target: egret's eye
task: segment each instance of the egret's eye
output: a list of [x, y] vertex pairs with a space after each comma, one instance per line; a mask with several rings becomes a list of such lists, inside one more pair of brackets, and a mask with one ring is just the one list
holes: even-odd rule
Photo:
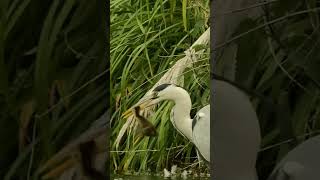
[[151, 99], [155, 99], [158, 98], [158, 93], [154, 92]]

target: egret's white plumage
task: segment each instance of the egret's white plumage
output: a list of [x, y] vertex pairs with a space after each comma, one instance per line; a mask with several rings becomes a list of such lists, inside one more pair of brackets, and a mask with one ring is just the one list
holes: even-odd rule
[[193, 120], [193, 122], [194, 120], [192, 129], [193, 137], [193, 142], [197, 148], [200, 154], [206, 161], [210, 162], [210, 105], [208, 105], [200, 109], [196, 115]]
[[318, 180], [320, 176], [320, 156], [318, 155], [320, 151], [320, 134], [307, 140], [300, 144], [283, 157], [281, 161], [276, 165], [273, 171], [269, 176], [268, 180], [276, 180], [281, 179], [285, 175], [287, 179], [302, 180]]
[[[225, 81], [213, 79], [211, 83], [214, 96], [213, 98], [213, 127], [212, 132], [213, 138], [214, 166], [213, 178], [221, 180], [258, 180], [255, 166], [260, 146], [261, 137], [258, 118], [249, 98], [247, 94], [237, 87]], [[205, 106], [199, 110], [192, 120], [190, 114], [192, 105], [190, 96], [187, 91], [182, 88], [172, 84], [162, 84], [155, 88], [149, 97], [139, 105], [145, 104], [152, 105], [164, 100], [171, 100], [176, 103], [171, 112], [171, 121], [173, 125], [180, 133], [191, 141], [197, 147], [197, 153], [205, 160], [210, 163], [210, 105]], [[290, 174], [297, 179], [316, 179], [319, 177], [318, 172], [319, 167], [318, 158], [314, 158], [319, 150], [319, 143], [320, 136], [317, 136], [299, 146], [290, 152], [276, 167], [269, 179], [277, 179], [285, 173]]]
[[[214, 167], [213, 176], [217, 179], [226, 180], [230, 179], [243, 180], [253, 180], [257, 178], [255, 164], [260, 144], [260, 130], [257, 116], [248, 96], [241, 90], [235, 86], [227, 82], [213, 79], [211, 83], [214, 95], [213, 100], [213, 112], [214, 116], [212, 120], [213, 124], [212, 134], [213, 136]], [[163, 84], [156, 87], [146, 99], [138, 105], [144, 105], [148, 106], [164, 100], [171, 100], [176, 103], [171, 112], [171, 122], [178, 131], [192, 142], [197, 147], [197, 152], [206, 162], [210, 163], [210, 104], [199, 110], [193, 119], [190, 117], [190, 113], [192, 105], [189, 93], [181, 87], [171, 84]]]
[[260, 148], [260, 140], [261, 142], [259, 122], [257, 115], [248, 95], [238, 88], [225, 81], [216, 80], [212, 80], [211, 83], [214, 95], [213, 100], [213, 127], [212, 131], [214, 159], [213, 157], [215, 168], [213, 172], [214, 179], [227, 180], [231, 179], [236, 180], [253, 180], [257, 179], [256, 169], [255, 166], [258, 152]]
[[151, 104], [155, 104], [161, 101], [166, 100], [172, 100], [175, 104], [171, 112], [171, 117], [170, 119], [173, 125], [178, 131], [181, 134], [191, 141], [196, 147], [198, 152], [201, 156], [206, 162], [210, 162], [210, 104], [200, 109], [193, 119], [190, 116], [192, 105], [191, 99], [189, 94], [186, 90], [181, 87], [171, 84], [164, 84], [155, 88], [151, 100], [152, 98]]

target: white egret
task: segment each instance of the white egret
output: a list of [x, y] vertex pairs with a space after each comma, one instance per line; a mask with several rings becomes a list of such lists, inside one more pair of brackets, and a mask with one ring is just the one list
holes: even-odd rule
[[320, 134], [307, 140], [302, 143], [292, 150], [285, 156], [283, 158], [275, 167], [273, 171], [267, 180], [281, 180], [285, 179], [290, 180], [318, 180], [320, 176], [320, 156], [318, 155], [320, 151]]
[[[210, 105], [205, 106], [198, 111], [192, 120], [190, 116], [192, 105], [190, 96], [186, 90], [176, 85], [172, 84], [162, 84], [153, 89], [152, 93], [148, 96], [141, 102], [135, 105], [142, 108], [156, 104], [164, 100], [172, 100], [175, 104], [171, 112], [171, 117], [170, 119], [173, 125], [178, 131], [181, 134], [192, 142], [196, 146], [198, 155], [206, 162], [209, 163], [210, 161]], [[124, 113], [125, 116], [131, 115], [132, 111], [131, 109]]]
[[[254, 108], [251, 103], [249, 98], [246, 93], [239, 88], [225, 81], [213, 79], [211, 82], [213, 93], [213, 127], [212, 131], [213, 144], [212, 146], [214, 154], [213, 161], [214, 161], [213, 176], [217, 179], [232, 179], [243, 180], [241, 179], [253, 180], [257, 178], [255, 167], [256, 160], [260, 145], [260, 131], [258, 119]], [[180, 133], [191, 141], [197, 147], [197, 152], [205, 162], [210, 163], [210, 105], [207, 105], [199, 110], [193, 119], [190, 117], [190, 113], [192, 105], [189, 93], [183, 88], [173, 84], [162, 84], [153, 89], [152, 92], [139, 103], [135, 105], [144, 108], [158, 103], [165, 100], [169, 100], [174, 101], [175, 105], [172, 110], [171, 115], [171, 121], [174, 126]], [[133, 110], [129, 110], [123, 114], [127, 116], [131, 114]]]
[[257, 175], [255, 165], [256, 165], [257, 155], [260, 148], [260, 129], [257, 115], [248, 95], [239, 86], [233, 85], [231, 83], [221, 80], [211, 79], [211, 85], [214, 94], [212, 100], [213, 104], [213, 119], [212, 134], [213, 142], [212, 146], [214, 155], [213, 156], [213, 175], [214, 179], [223, 180], [253, 180], [257, 179]]
[[[213, 119], [212, 134], [213, 142], [212, 146], [214, 154], [213, 160], [214, 164], [213, 178], [221, 180], [227, 180], [231, 179], [238, 180], [257, 180], [256, 163], [258, 153], [260, 149], [260, 143], [261, 139], [260, 132], [259, 121], [254, 108], [245, 89], [226, 81], [222, 80], [212, 79], [211, 84], [213, 92]], [[199, 154], [206, 162], [210, 163], [210, 105], [205, 106], [198, 111], [193, 119], [190, 117], [190, 113], [192, 105], [189, 93], [183, 88], [173, 84], [162, 84], [153, 89], [151, 93], [141, 102], [135, 105], [144, 108], [158, 103], [165, 100], [172, 100], [175, 104], [171, 113], [171, 122], [178, 131], [195, 145]], [[319, 143], [320, 135], [309, 140], [292, 150], [276, 167], [269, 179], [284, 179], [288, 177], [292, 179], [300, 177], [318, 177], [319, 167], [318, 158], [314, 158], [320, 147]], [[129, 110], [124, 114], [128, 115], [133, 111]], [[282, 177], [283, 172], [290, 176]], [[311, 155], [306, 157], [306, 153]]]

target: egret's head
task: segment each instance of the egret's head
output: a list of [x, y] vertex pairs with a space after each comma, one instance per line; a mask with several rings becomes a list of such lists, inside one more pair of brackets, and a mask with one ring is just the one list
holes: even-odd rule
[[165, 100], [169, 100], [174, 98], [178, 87], [179, 89], [181, 88], [173, 84], [162, 84], [153, 89], [153, 90], [151, 94], [151, 98], [153, 102], [152, 104], [155, 104], [161, 101]]
[[141, 108], [145, 108], [145, 107], [153, 105], [158, 103], [164, 100], [172, 100], [176, 97], [177, 91], [178, 89], [182, 89], [181, 88], [173, 84], [161, 84], [153, 89], [151, 93], [145, 97], [144, 97], [140, 103], [136, 104], [136, 106], [141, 106]]

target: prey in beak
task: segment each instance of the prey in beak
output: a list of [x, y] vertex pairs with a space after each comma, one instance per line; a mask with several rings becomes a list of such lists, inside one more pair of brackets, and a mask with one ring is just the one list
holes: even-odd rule
[[159, 101], [157, 99], [157, 94], [153, 93], [152, 95], [147, 96], [140, 102], [139, 102], [136, 104], [131, 108], [126, 111], [122, 114], [122, 118], [125, 118], [126, 119], [131, 116], [134, 115], [135, 111], [136, 111], [135, 108], [138, 107], [139, 109], [139, 111], [146, 108], [158, 103]]
[[143, 135], [148, 136], [156, 136], [158, 135], [156, 129], [146, 118], [141, 115], [140, 114], [140, 107], [138, 106], [134, 108], [136, 118], [138, 119], [140, 124], [142, 128], [142, 131]]
[[123, 118], [127, 118], [133, 115], [137, 118], [140, 125], [142, 129], [142, 134], [145, 136], [157, 136], [158, 134], [155, 127], [154, 128], [153, 124], [148, 121], [145, 117], [140, 114], [140, 110], [143, 109], [144, 109], [157, 103], [156, 97], [155, 94], [143, 98], [145, 99], [135, 105], [124, 113], [122, 115]]

